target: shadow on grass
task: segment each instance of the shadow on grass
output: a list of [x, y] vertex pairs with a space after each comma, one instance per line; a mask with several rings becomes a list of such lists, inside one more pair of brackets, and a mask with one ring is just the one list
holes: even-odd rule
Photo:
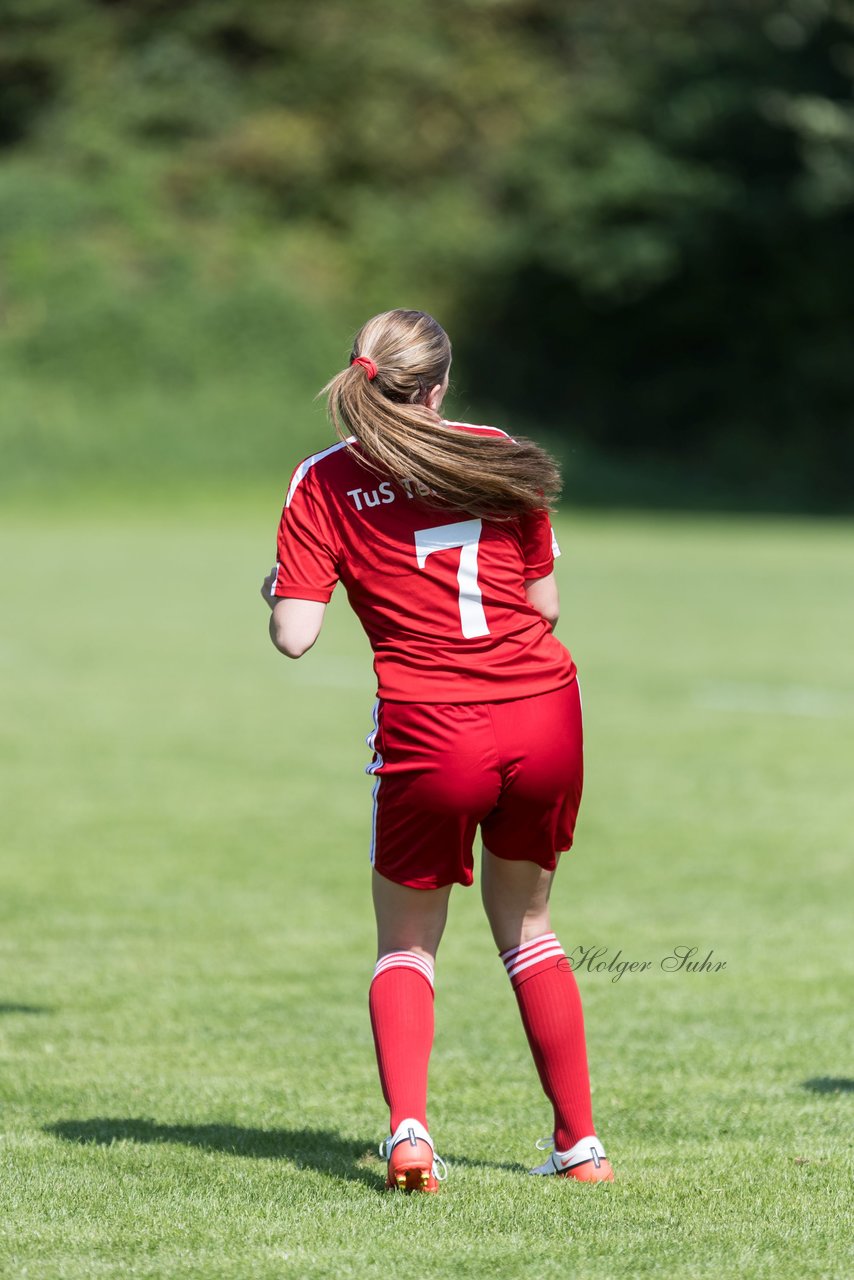
[[802, 1082], [802, 1087], [812, 1092], [824, 1094], [854, 1092], [854, 1079], [845, 1077], [815, 1077]]
[[347, 1140], [330, 1130], [290, 1129], [258, 1129], [229, 1125], [209, 1124], [195, 1125], [163, 1124], [143, 1118], [118, 1118], [98, 1117], [86, 1120], [59, 1121], [44, 1127], [46, 1132], [81, 1145], [109, 1145], [120, 1142], [147, 1144], [182, 1144], [205, 1150], [258, 1159], [288, 1160], [298, 1168], [308, 1168], [348, 1181], [360, 1182], [372, 1189], [380, 1189], [385, 1181], [378, 1165], [377, 1171], [360, 1167], [371, 1151], [373, 1144], [357, 1140]]
[[23, 1014], [28, 1015], [37, 1015], [48, 1014], [54, 1011], [50, 1006], [23, 1004], [25, 1003], [8, 1003], [0, 1002], [0, 1016], [5, 1015]]
[[[299, 1168], [309, 1168], [346, 1181], [358, 1182], [374, 1190], [383, 1190], [385, 1186], [385, 1167], [375, 1155], [376, 1145], [362, 1140], [348, 1140], [329, 1130], [293, 1129], [258, 1129], [227, 1125], [169, 1125], [142, 1118], [115, 1118], [99, 1117], [86, 1120], [56, 1122], [43, 1127], [45, 1132], [80, 1145], [94, 1144], [107, 1146], [120, 1142], [151, 1144], [177, 1143], [243, 1157], [287, 1160]], [[497, 1169], [518, 1173], [526, 1171], [521, 1164], [473, 1159], [448, 1155], [449, 1165]], [[373, 1159], [377, 1166], [373, 1170], [367, 1162]]]

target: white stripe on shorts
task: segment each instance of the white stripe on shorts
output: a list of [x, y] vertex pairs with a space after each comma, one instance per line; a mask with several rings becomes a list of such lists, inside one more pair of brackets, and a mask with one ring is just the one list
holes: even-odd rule
[[377, 827], [378, 803], [378, 794], [381, 782], [381, 778], [377, 776], [372, 792], [372, 811], [371, 832], [370, 855], [370, 863], [372, 867], [375, 865], [376, 853]]
[[381, 753], [377, 750], [375, 745], [379, 727], [378, 722], [380, 706], [380, 699], [376, 699], [372, 711], [373, 727], [365, 739], [367, 745], [374, 753], [374, 760], [364, 768], [367, 775], [377, 775], [372, 791], [372, 805], [370, 855], [371, 866], [375, 865], [378, 809], [378, 796], [381, 780], [379, 772], [384, 762]]

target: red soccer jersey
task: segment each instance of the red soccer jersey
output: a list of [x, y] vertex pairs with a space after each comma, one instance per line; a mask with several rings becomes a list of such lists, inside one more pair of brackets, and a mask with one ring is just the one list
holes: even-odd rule
[[[569, 683], [576, 673], [572, 658], [525, 596], [524, 582], [550, 574], [558, 550], [547, 512], [534, 512], [506, 521], [490, 521], [423, 504], [415, 482], [384, 479], [361, 462], [358, 442], [338, 443], [304, 460], [293, 472], [278, 532], [275, 596], [327, 602], [340, 579], [373, 649], [379, 696], [389, 701], [448, 703], [497, 701], [543, 694]], [[449, 429], [507, 434], [492, 428], [449, 422]]]

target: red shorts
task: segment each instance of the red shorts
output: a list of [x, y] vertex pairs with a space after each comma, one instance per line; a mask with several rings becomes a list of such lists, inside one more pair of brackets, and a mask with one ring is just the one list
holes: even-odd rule
[[418, 704], [378, 701], [375, 710], [375, 730], [367, 739], [376, 754], [367, 772], [374, 775], [371, 863], [382, 876], [412, 888], [431, 889], [455, 882], [470, 886], [473, 878], [473, 844], [479, 824], [485, 847], [500, 858], [533, 861], [549, 871], [556, 867], [558, 852], [571, 848], [583, 781], [582, 720], [577, 681], [550, 693], [509, 701], [473, 704]]

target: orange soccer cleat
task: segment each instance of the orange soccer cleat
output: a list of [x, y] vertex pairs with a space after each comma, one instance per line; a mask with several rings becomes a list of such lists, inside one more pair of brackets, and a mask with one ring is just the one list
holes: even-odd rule
[[447, 1175], [446, 1167], [440, 1157], [436, 1155], [432, 1140], [425, 1127], [416, 1119], [404, 1119], [394, 1133], [380, 1144], [379, 1154], [388, 1160], [387, 1189], [409, 1192], [436, 1193]]
[[[613, 1170], [600, 1141], [594, 1135], [578, 1141], [569, 1151], [552, 1151], [549, 1157], [542, 1165], [530, 1170], [531, 1175], [555, 1175], [583, 1182], [609, 1182], [614, 1180]], [[552, 1144], [552, 1139], [544, 1139], [536, 1144], [542, 1151]]]

